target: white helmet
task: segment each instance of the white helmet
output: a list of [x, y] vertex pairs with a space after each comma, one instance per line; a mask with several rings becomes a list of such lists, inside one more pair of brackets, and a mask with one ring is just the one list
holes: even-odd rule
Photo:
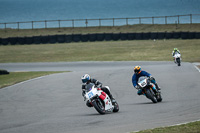
[[85, 83], [89, 81], [90, 79], [90, 78], [89, 74], [86, 74], [81, 77], [83, 83]]

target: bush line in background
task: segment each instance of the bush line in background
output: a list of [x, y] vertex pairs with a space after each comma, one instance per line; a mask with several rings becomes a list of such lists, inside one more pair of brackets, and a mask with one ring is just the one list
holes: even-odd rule
[[112, 41], [123, 40], [140, 40], [159, 39], [200, 39], [200, 32], [150, 32], [146, 33], [105, 33], [85, 34], [80, 34], [60, 35], [53, 35], [43, 36], [23, 37], [14, 37], [4, 38], [0, 38], [0, 45], [5, 45], [12, 44], [10, 45], [21, 44], [34, 44], [61, 43], [81, 42], [96, 41], [109, 41], [114, 40]]

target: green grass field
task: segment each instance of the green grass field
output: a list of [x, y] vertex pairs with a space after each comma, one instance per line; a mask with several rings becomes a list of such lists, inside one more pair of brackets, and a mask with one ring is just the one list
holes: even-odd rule
[[28, 45], [14, 45], [0, 46], [0, 63], [19, 62], [58, 62], [81, 61], [172, 61], [172, 57], [171, 54], [174, 47], [177, 47], [181, 52], [183, 61], [192, 62], [200, 62], [200, 40], [181, 40], [157, 40], [156, 41], [150, 40], [144, 40], [122, 41], [112, 41], [94, 42], [74, 43], [52, 44]]

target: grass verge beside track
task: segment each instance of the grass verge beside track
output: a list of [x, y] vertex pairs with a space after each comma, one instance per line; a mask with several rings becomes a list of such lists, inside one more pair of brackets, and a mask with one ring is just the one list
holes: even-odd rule
[[0, 75], [0, 88], [1, 88], [15, 84], [26, 80], [32, 79], [34, 78], [43, 76], [56, 73], [62, 73], [60, 72], [10, 72], [10, 74], [2, 75]]
[[133, 132], [130, 133], [200, 133], [200, 121], [196, 121], [198, 122], [193, 122], [186, 124], [178, 125], [176, 126], [164, 127], [159, 128], [144, 130], [145, 131]]

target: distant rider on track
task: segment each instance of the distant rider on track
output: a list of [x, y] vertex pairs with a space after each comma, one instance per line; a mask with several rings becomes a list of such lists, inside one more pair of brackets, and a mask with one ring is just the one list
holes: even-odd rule
[[[156, 91], [161, 89], [157, 84], [155, 80], [156, 79], [152, 77], [151, 74], [148, 73], [148, 72], [141, 70], [141, 67], [139, 66], [135, 66], [134, 69], [134, 73], [132, 77], [132, 83], [134, 87], [138, 90], [137, 94], [140, 95], [142, 95], [142, 91], [138, 85], [137, 83], [139, 78], [139, 77], [144, 76], [146, 76], [150, 78], [150, 80], [154, 85], [153, 84], [153, 89], [155, 93], [158, 93], [158, 91]], [[155, 87], [156, 85], [156, 89]]]
[[173, 49], [172, 54], [174, 62], [176, 61], [175, 56], [176, 53], [179, 53], [180, 55], [180, 50], [179, 52], [178, 48], [174, 48], [174, 51]]

